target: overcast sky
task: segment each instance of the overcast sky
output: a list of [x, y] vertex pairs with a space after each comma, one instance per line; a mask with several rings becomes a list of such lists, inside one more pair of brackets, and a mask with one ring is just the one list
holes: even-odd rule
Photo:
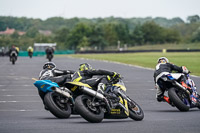
[[102, 18], [111, 16], [118, 17], [128, 18], [137, 17], [165, 17], [169, 19], [176, 17], [181, 17], [185, 22], [187, 17], [192, 15], [196, 15], [196, 14], [200, 16], [200, 0], [0, 0], [0, 16], [13, 16], [22, 17], [35, 18], [39, 18], [44, 20], [50, 17], [61, 16], [59, 17], [69, 18], [78, 17], [93, 18], [102, 17]]

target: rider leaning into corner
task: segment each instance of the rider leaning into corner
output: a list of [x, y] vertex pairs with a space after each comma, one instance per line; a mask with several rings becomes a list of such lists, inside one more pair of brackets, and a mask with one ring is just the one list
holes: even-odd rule
[[[72, 75], [72, 73], [73, 75], [75, 71], [71, 70], [62, 70], [56, 69], [56, 67], [55, 63], [51, 62], [47, 62], [43, 65], [43, 69], [40, 73], [39, 76], [39, 80], [52, 80], [50, 81], [55, 82], [60, 86], [61, 86], [66, 82], [71, 81]], [[38, 89], [38, 92], [42, 100], [44, 100], [45, 93], [42, 91]]]
[[8, 54], [9, 54], [10, 60], [11, 62], [11, 58], [14, 53], [17, 61], [18, 52], [20, 52], [16, 49], [15, 45], [12, 45], [12, 46], [9, 51]]
[[[172, 73], [172, 71], [177, 71], [175, 72], [187, 74], [189, 73], [189, 70], [184, 66], [182, 66], [180, 67], [173, 64], [169, 63], [169, 60], [165, 57], [160, 57], [157, 62], [156, 68], [154, 72], [154, 77], [155, 87], [157, 90], [156, 97], [158, 102], [165, 101], [169, 103], [170, 104], [172, 104], [169, 99], [170, 98], [164, 95], [165, 90], [166, 89], [162, 88], [162, 84], [164, 84], [162, 80], [159, 79], [161, 76], [166, 75], [170, 73]], [[181, 77], [181, 82], [182, 84], [186, 83], [186, 80], [184, 76]], [[188, 87], [187, 89], [191, 92], [192, 91], [191, 88]], [[199, 98], [199, 93], [198, 96]], [[196, 105], [199, 106], [200, 106], [200, 105]]]
[[[101, 69], [97, 70], [91, 68], [93, 67], [91, 65], [87, 63], [82, 63], [84, 64], [80, 64], [79, 71], [75, 72], [72, 78], [72, 81], [76, 82], [80, 82], [88, 84], [93, 87], [97, 87], [97, 91], [102, 92], [100, 93], [104, 93], [106, 84], [110, 80], [109, 77], [110, 76], [112, 76], [114, 78], [118, 78], [120, 77], [120, 73], [119, 75], [118, 73], [105, 70], [99, 70]], [[97, 84], [97, 79], [92, 77], [95, 75], [108, 75], [108, 77], [106, 77], [102, 78]]]

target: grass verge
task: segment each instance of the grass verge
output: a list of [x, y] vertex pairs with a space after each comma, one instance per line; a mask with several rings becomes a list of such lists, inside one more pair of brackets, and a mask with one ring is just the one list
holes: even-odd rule
[[83, 54], [67, 55], [70, 56], [78, 58], [85, 58], [92, 59], [103, 60], [119, 62], [127, 64], [136, 65], [155, 69], [156, 63], [158, 58], [164, 56], [168, 58], [170, 62], [179, 66], [186, 66], [192, 73], [192, 75], [195, 75], [200, 76], [200, 52], [190, 52], [170, 53], [171, 52], [165, 53], [158, 53], [154, 52], [156, 53], [134, 53], [116, 54]]

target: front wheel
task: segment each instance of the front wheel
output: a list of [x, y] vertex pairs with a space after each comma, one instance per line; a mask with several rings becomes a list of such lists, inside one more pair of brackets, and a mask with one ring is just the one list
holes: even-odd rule
[[130, 102], [128, 102], [129, 114], [129, 116], [132, 120], [133, 119], [137, 121], [141, 121], [144, 117], [144, 113], [140, 106], [134, 101], [133, 102], [132, 98]]
[[61, 96], [58, 94], [54, 92], [50, 92], [46, 94], [44, 98], [44, 102], [48, 109], [52, 114], [58, 118], [64, 119], [65, 118], [69, 118], [71, 114], [71, 108], [69, 103], [61, 103]]
[[168, 90], [168, 94], [171, 101], [180, 111], [189, 111], [189, 109], [190, 107], [185, 104], [184, 105], [185, 97], [183, 93], [181, 93], [177, 95], [176, 90], [175, 92], [175, 88], [171, 88]]
[[75, 110], [85, 119], [89, 122], [94, 123], [98, 123], [102, 121], [104, 117], [104, 113], [101, 108], [100, 106], [94, 106], [94, 102], [96, 102], [92, 100], [92, 98], [86, 95], [82, 95], [78, 96], [75, 100]]

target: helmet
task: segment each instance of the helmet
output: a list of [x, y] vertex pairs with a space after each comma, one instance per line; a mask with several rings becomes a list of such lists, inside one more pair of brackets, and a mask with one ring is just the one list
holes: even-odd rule
[[157, 63], [169, 63], [169, 60], [165, 57], [160, 57], [157, 61]]
[[91, 65], [87, 63], [82, 63], [84, 64], [80, 64], [79, 70], [81, 71], [85, 70], [89, 70], [93, 68], [92, 67]]
[[46, 62], [43, 67], [43, 69], [50, 69], [51, 70], [56, 68], [56, 67], [55, 63], [51, 62]]

